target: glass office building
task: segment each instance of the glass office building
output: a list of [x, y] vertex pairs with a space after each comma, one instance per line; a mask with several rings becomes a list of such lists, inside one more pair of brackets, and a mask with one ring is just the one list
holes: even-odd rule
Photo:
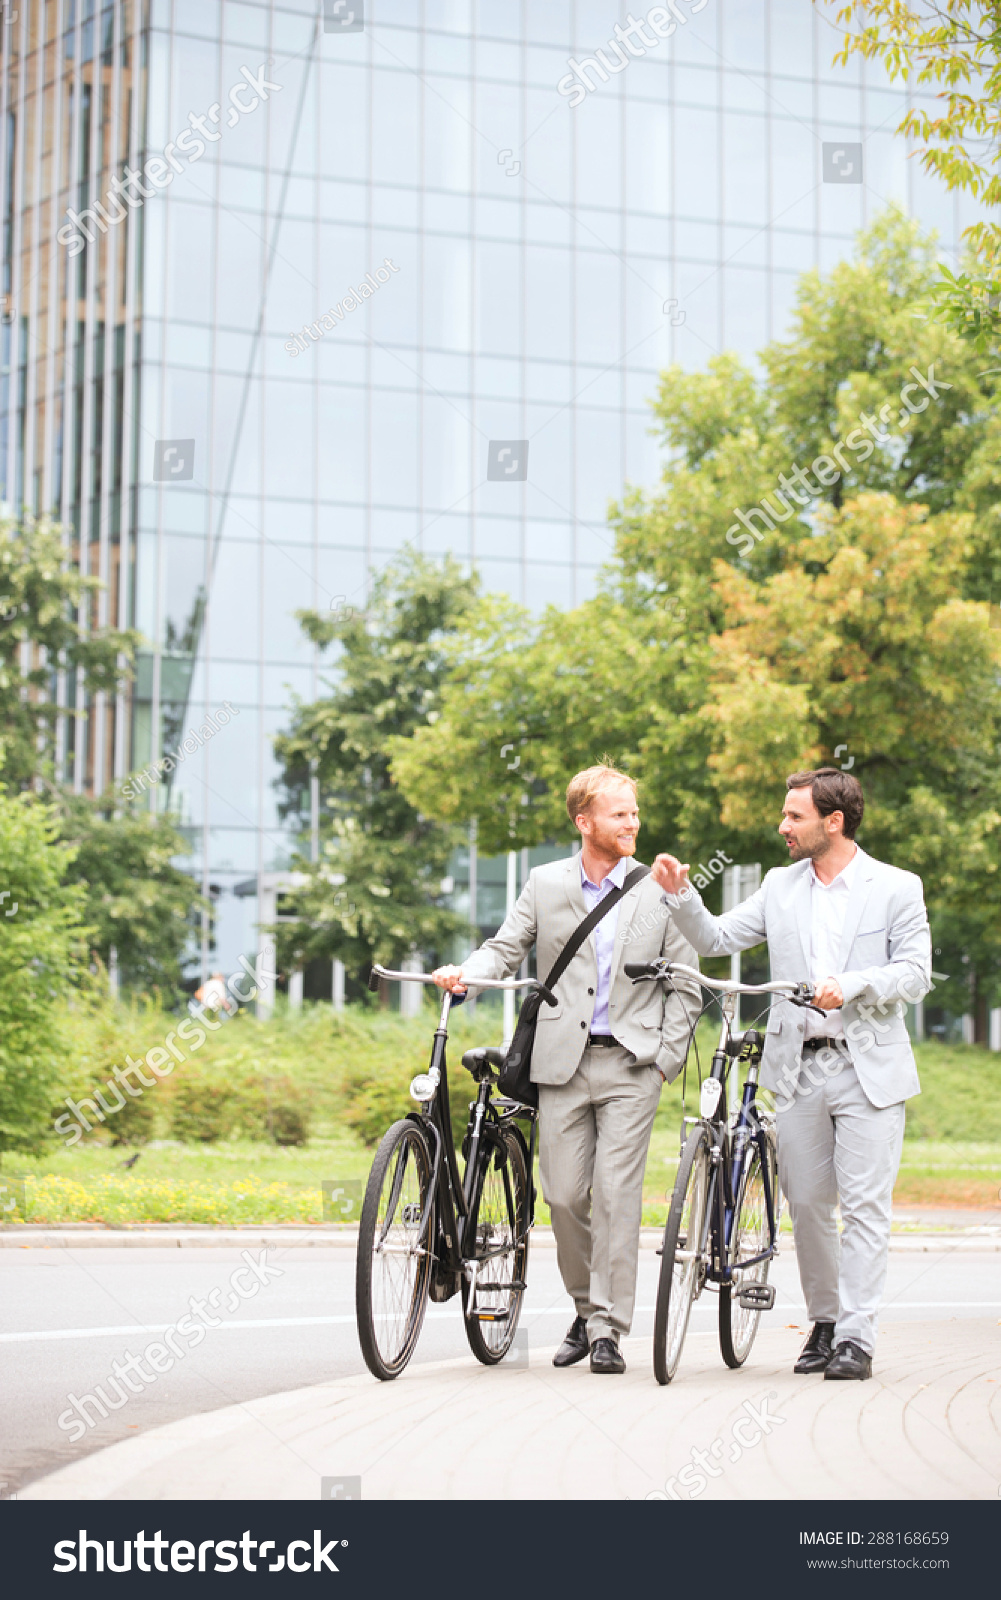
[[[725, 347], [747, 356], [785, 328], [799, 272], [848, 254], [856, 229], [892, 199], [915, 211], [954, 250], [965, 204], [928, 180], [894, 132], [907, 100], [869, 66], [832, 67], [837, 30], [810, 0], [681, 0], [628, 17], [596, 0], [130, 0], [12, 0], [2, 14], [4, 242], [0, 467], [6, 504], [59, 518], [73, 559], [106, 583], [95, 620], [137, 627], [144, 641], [130, 693], [84, 705], [73, 681], [59, 681], [64, 703], [88, 713], [63, 727], [63, 774], [80, 789], [100, 790], [174, 750], [183, 757], [142, 793], [181, 808], [194, 871], [217, 894], [216, 949], [202, 958], [228, 970], [256, 943], [257, 885], [287, 865], [298, 841], [280, 814], [271, 739], [287, 722], [290, 695], [315, 696], [323, 672], [292, 613], [363, 600], [368, 576], [408, 543], [430, 554], [451, 551], [528, 606], [570, 606], [587, 596], [611, 547], [605, 511], [628, 483], [653, 486], [659, 473], [647, 402], [668, 362], [696, 367]], [[480, 922], [500, 920], [504, 873], [481, 864]]]

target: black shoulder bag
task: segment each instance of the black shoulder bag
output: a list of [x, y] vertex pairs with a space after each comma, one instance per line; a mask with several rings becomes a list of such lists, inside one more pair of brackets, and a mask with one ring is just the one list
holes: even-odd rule
[[[530, 1069], [538, 1015], [544, 997], [539, 991], [531, 991], [521, 1006], [512, 1041], [498, 1075], [498, 1087], [503, 1095], [527, 1105], [538, 1107], [538, 1088], [531, 1080]], [[605, 896], [576, 928], [563, 948], [545, 981], [545, 988], [552, 991], [563, 975], [573, 958], [596, 926], [621, 898], [650, 872], [647, 866], [637, 866], [629, 872], [622, 885]], [[475, 988], [475, 979], [471, 979], [471, 986]]]

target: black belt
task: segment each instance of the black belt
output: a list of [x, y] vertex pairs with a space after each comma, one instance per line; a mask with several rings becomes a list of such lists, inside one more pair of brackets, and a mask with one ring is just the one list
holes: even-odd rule
[[847, 1050], [847, 1045], [844, 1037], [836, 1038], [828, 1036], [811, 1038], [804, 1040], [803, 1049], [813, 1051], [827, 1047], [837, 1048], [842, 1047]]
[[589, 1034], [587, 1041], [588, 1047], [598, 1047], [609, 1048], [618, 1046], [618, 1040], [610, 1035], [597, 1035]]

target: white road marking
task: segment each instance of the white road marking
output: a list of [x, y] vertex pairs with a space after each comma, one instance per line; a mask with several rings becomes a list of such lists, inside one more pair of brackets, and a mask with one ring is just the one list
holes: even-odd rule
[[[135, 1336], [142, 1333], [157, 1334], [176, 1326], [176, 1323], [157, 1323], [0, 1333], [0, 1343], [24, 1343], [60, 1340]], [[267, 1328], [354, 1325], [357, 1319], [353, 1313], [333, 1316], [245, 1319], [220, 1324], [219, 1328], [206, 1331], [236, 1331]], [[880, 1308], [883, 1313], [898, 1310], [944, 1310], [961, 1309], [996, 1310], [1001, 1308], [1001, 1301], [940, 1301], [930, 1302], [887, 1302]], [[523, 1325], [528, 1326], [544, 1317], [566, 1318], [569, 1309], [565, 1306], [534, 1311], [525, 1308], [522, 1317]], [[425, 1320], [444, 1320], [456, 1317], [456, 1309], [442, 1309], [428, 1309]], [[777, 1308], [786, 1311], [805, 1311], [805, 1303], [777, 1302]], [[655, 1306], [636, 1307], [635, 1315], [653, 1314]], [[713, 1306], [694, 1307], [692, 1311], [715, 1310]]]

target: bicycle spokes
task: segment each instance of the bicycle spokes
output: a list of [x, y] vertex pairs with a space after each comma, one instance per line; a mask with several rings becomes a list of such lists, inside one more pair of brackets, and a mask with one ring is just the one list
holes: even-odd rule
[[389, 1130], [377, 1152], [366, 1193], [359, 1233], [356, 1294], [362, 1350], [369, 1368], [380, 1378], [394, 1377], [407, 1364], [422, 1326], [429, 1288], [432, 1257], [425, 1220], [432, 1204], [430, 1155], [425, 1134], [411, 1122], [399, 1122]]

